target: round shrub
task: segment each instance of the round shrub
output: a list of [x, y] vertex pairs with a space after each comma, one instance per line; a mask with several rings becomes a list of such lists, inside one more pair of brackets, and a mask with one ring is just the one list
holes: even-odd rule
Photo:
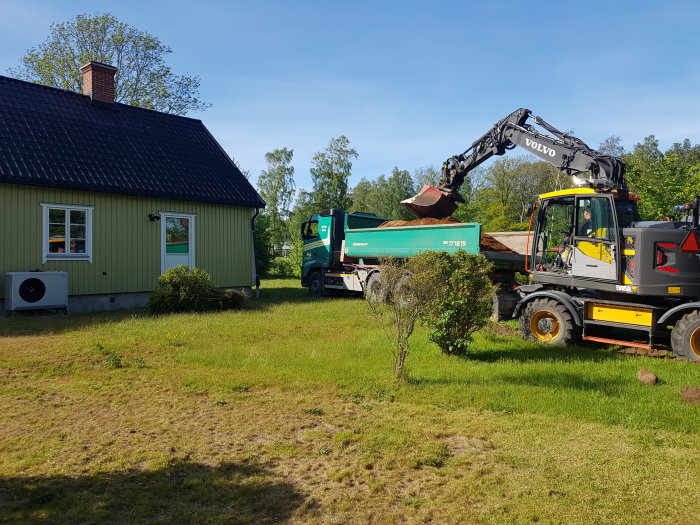
[[169, 269], [158, 278], [158, 284], [151, 296], [149, 304], [150, 311], [155, 314], [185, 312], [198, 312], [212, 310], [219, 310], [242, 307], [245, 294], [234, 290], [219, 290], [214, 287], [211, 281], [211, 276], [205, 271], [198, 268], [191, 268], [186, 265], [179, 265]]

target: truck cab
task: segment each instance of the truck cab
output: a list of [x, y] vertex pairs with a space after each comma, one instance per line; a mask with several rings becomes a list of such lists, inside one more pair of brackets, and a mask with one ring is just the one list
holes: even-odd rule
[[313, 294], [320, 295], [326, 285], [333, 286], [333, 280], [342, 280], [343, 273], [342, 248], [346, 231], [355, 229], [374, 228], [391, 219], [383, 218], [372, 214], [360, 212], [348, 212], [337, 209], [328, 209], [311, 216], [309, 220], [301, 224], [301, 237], [303, 241], [303, 248], [301, 280], [302, 286], [308, 287]]

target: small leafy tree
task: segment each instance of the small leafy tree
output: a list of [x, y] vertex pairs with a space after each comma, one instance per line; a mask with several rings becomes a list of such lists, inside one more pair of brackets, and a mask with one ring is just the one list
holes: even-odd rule
[[366, 299], [374, 316], [381, 321], [385, 334], [392, 345], [392, 367], [394, 378], [398, 380], [408, 380], [406, 361], [410, 346], [409, 341], [419, 319], [428, 327], [430, 340], [436, 343], [443, 353], [450, 355], [465, 355], [472, 340], [473, 333], [487, 324], [492, 311], [493, 299], [497, 287], [491, 283], [490, 273], [493, 265], [481, 255], [468, 254], [462, 251], [452, 254], [444, 252], [425, 252], [404, 260], [393, 258], [383, 258], [381, 274], [371, 277], [367, 285]]
[[409, 342], [416, 323], [424, 312], [425, 306], [437, 300], [436, 291], [427, 272], [421, 271], [422, 265], [414, 266], [413, 259], [403, 260], [389, 257], [381, 259], [382, 268], [380, 276], [375, 275], [370, 281], [366, 299], [374, 316], [379, 319], [392, 348], [392, 372], [396, 380], [408, 380], [406, 360], [410, 347]]
[[433, 300], [425, 304], [421, 312], [421, 320], [429, 329], [429, 339], [437, 344], [443, 353], [451, 355], [465, 355], [472, 340], [473, 333], [486, 325], [491, 315], [496, 287], [491, 280], [492, 264], [482, 255], [469, 254], [461, 250], [452, 254], [444, 252], [425, 252], [413, 257], [411, 261], [411, 269], [415, 275], [420, 275], [422, 279], [433, 284], [435, 296]]

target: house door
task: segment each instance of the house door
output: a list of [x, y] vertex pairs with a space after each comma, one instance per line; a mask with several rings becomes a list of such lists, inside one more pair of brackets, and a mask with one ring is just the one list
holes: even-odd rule
[[195, 215], [189, 214], [165, 213], [161, 212], [161, 273], [163, 273], [169, 268], [183, 264], [193, 268], [195, 264]]

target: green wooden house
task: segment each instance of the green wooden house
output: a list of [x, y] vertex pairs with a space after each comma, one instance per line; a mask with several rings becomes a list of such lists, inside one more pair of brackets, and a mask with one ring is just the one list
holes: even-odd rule
[[[208, 270], [217, 286], [250, 289], [256, 282], [253, 231], [255, 215], [265, 203], [200, 120], [157, 112], [114, 102], [114, 75], [117, 69], [94, 61], [82, 67], [84, 95], [0, 76], [0, 278], [11, 272], [48, 271], [60, 270], [68, 273], [69, 312], [144, 306], [161, 273], [179, 263]], [[4, 297], [5, 287], [0, 287], [0, 302]]]

